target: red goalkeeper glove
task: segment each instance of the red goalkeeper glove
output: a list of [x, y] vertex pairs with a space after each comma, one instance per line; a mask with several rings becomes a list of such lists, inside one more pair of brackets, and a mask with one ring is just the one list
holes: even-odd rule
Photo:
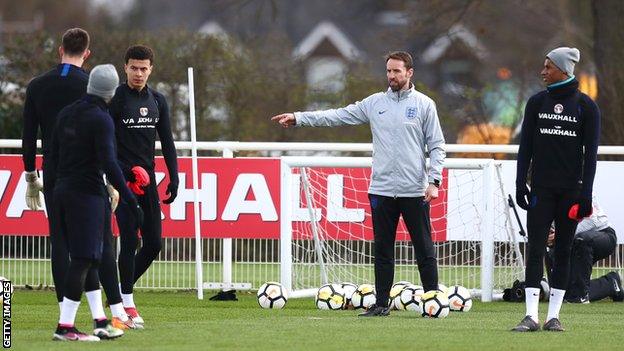
[[143, 187], [144, 187], [150, 184], [150, 179], [148, 174], [145, 169], [139, 166], [134, 166], [131, 170], [135, 180], [132, 182], [127, 182], [128, 188], [134, 193], [138, 195], [143, 195], [144, 193]]
[[591, 216], [593, 212], [593, 208], [591, 199], [587, 199], [581, 198], [578, 202], [571, 206], [568, 213], [569, 218], [580, 222], [583, 218]]

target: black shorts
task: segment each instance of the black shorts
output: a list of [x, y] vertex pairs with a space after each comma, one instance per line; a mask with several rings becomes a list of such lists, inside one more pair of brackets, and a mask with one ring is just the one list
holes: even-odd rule
[[56, 229], [64, 233], [68, 245], [71, 258], [76, 258], [93, 259], [97, 260], [101, 259], [103, 247], [103, 242], [106, 220], [110, 221], [110, 217], [107, 217], [107, 211], [108, 201], [104, 195], [87, 194], [70, 190], [55, 188], [54, 195], [55, 225], [60, 226]]

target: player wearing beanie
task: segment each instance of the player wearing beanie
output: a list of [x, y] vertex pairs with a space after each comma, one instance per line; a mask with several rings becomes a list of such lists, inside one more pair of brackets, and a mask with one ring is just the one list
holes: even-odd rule
[[[54, 225], [53, 208], [53, 188], [45, 171], [47, 167], [52, 133], [60, 110], [83, 96], [86, 92], [89, 76], [81, 67], [90, 54], [88, 33], [80, 28], [71, 28], [64, 33], [59, 51], [61, 62], [57, 67], [34, 79], [28, 85], [24, 108], [22, 145], [23, 159], [27, 182], [26, 203], [30, 210], [38, 210], [41, 206], [39, 193], [43, 191], [48, 217], [52, 273], [59, 308], [62, 303], [64, 294], [63, 289], [69, 265], [69, 253], [66, 247], [64, 233]], [[100, 288], [100, 280], [106, 293], [113, 316], [112, 323], [121, 326], [133, 326], [122, 307], [118, 284], [117, 267], [112, 245], [112, 234], [108, 220], [101, 263], [99, 267], [99, 276], [88, 276], [85, 286], [86, 295], [94, 320], [103, 319], [104, 315]], [[41, 129], [43, 152], [43, 185], [35, 168], [35, 161], [37, 134], [37, 129]], [[108, 189], [113, 207], [120, 195], [109, 184]], [[109, 205], [106, 210], [111, 210]]]
[[[64, 233], [71, 259], [63, 288], [63, 299], [58, 327], [53, 337], [56, 340], [73, 341], [99, 341], [99, 336], [90, 336], [78, 331], [74, 325], [75, 317], [87, 276], [97, 277], [97, 270], [102, 255], [106, 226], [110, 219], [108, 195], [103, 179], [103, 172], [114, 187], [119, 190], [124, 200], [129, 204], [133, 216], [139, 224], [142, 220], [142, 212], [131, 192], [124, 183], [123, 175], [116, 161], [114, 131], [113, 123], [107, 111], [107, 104], [112, 97], [119, 80], [115, 68], [111, 65], [99, 65], [91, 71], [87, 88], [87, 95], [60, 111], [57, 124], [52, 135], [47, 176], [53, 189], [54, 206], [52, 215], [57, 228]], [[101, 320], [101, 325], [96, 325], [96, 329], [102, 337], [111, 338], [120, 336], [124, 333], [116, 328], [112, 328], [105, 320]]]
[[[543, 258], [550, 226], [554, 220], [557, 230], [557, 239], [554, 245], [554, 264], [552, 272], [548, 314], [542, 329], [553, 331], [564, 331], [558, 316], [568, 284], [571, 247], [578, 221], [591, 213], [593, 184], [596, 168], [597, 152], [600, 130], [600, 114], [597, 106], [589, 97], [578, 90], [578, 83], [573, 74], [574, 66], [580, 59], [579, 49], [563, 47], [553, 50], [547, 54], [541, 74], [547, 89], [531, 97], [527, 103], [522, 128], [517, 164], [516, 189], [516, 200], [519, 206], [527, 211], [528, 251], [526, 274], [526, 317], [512, 330], [522, 332], [539, 330], [538, 313], [539, 285], [543, 275]], [[529, 166], [531, 164], [531, 189], [527, 185]]]

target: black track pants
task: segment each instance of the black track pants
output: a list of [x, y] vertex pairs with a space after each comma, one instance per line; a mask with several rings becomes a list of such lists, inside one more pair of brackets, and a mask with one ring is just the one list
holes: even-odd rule
[[394, 263], [396, 230], [398, 225], [399, 217], [402, 216], [410, 235], [414, 248], [421, 280], [425, 291], [438, 289], [438, 279], [437, 264], [434, 246], [431, 238], [430, 211], [429, 203], [423, 201], [424, 197], [404, 198], [396, 198], [369, 194], [374, 233], [375, 275], [375, 284], [377, 296], [377, 305], [387, 307], [390, 289], [394, 278]]
[[139, 239], [136, 229], [135, 220], [130, 211], [128, 205], [121, 201], [116, 211], [116, 216], [119, 227], [120, 233], [121, 248], [118, 261], [121, 286], [121, 292], [125, 294], [132, 293], [134, 284], [149, 267], [153, 261], [158, 255], [162, 246], [161, 209], [153, 172], [150, 176], [151, 180], [150, 185], [145, 188], [145, 194], [137, 196], [137, 200], [144, 213], [144, 220], [143, 225], [140, 229], [141, 233], [142, 247], [137, 251]]
[[528, 252], [526, 272], [526, 287], [539, 288], [544, 271], [544, 266], [543, 262], [547, 239], [551, 224], [555, 221], [556, 231], [556, 238], [554, 246], [554, 259], [552, 272], [551, 287], [562, 290], [566, 290], [568, 283], [570, 271], [570, 257], [572, 242], [577, 225], [576, 221], [568, 218], [568, 211], [577, 199], [577, 192], [567, 189], [555, 189], [534, 187], [531, 192], [531, 202], [532, 206], [527, 213], [528, 245]]

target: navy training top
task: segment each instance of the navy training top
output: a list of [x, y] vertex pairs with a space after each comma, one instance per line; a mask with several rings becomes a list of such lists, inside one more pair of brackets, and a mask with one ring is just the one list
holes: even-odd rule
[[25, 171], [35, 171], [36, 144], [38, 128], [42, 129], [41, 133], [44, 161], [49, 152], [49, 145], [58, 114], [61, 109], [82, 97], [86, 92], [88, 80], [88, 75], [82, 68], [69, 64], [59, 64], [57, 67], [33, 79], [27, 86], [23, 115], [22, 148], [22, 155]]
[[578, 81], [573, 78], [550, 85], [547, 89], [532, 96], [527, 103], [522, 128], [517, 164], [516, 187], [526, 185], [528, 170], [531, 163], [531, 185], [540, 187], [581, 190], [581, 197], [591, 198], [596, 168], [600, 129], [600, 111], [592, 99], [578, 90]]
[[57, 189], [65, 189], [97, 195], [107, 195], [103, 177], [104, 172], [109, 182], [117, 189], [124, 200], [130, 204], [136, 204], [136, 199], [127, 186], [121, 170], [116, 159], [113, 121], [108, 113], [106, 104], [102, 98], [92, 95], [87, 95], [60, 111], [58, 118], [58, 122], [53, 132], [47, 172], [51, 184]]

